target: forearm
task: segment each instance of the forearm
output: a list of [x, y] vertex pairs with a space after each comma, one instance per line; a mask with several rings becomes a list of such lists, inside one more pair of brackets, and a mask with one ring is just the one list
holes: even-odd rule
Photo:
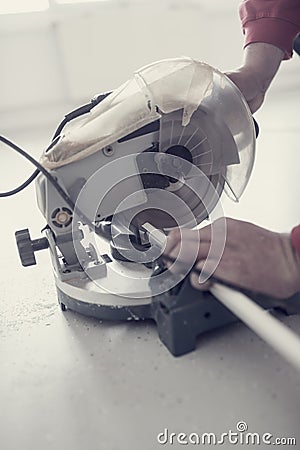
[[265, 94], [277, 72], [284, 57], [284, 52], [279, 48], [267, 43], [252, 43], [247, 46], [244, 51], [244, 58], [242, 66], [235, 70], [227, 73], [227, 75], [237, 86], [243, 94], [253, 114], [260, 107], [264, 100]]
[[265, 93], [270, 85], [279, 68], [282, 61], [284, 57], [284, 52], [279, 48], [267, 43], [253, 43], [248, 45], [245, 49], [244, 53], [243, 70], [246, 70], [252, 74], [255, 78], [262, 92]]

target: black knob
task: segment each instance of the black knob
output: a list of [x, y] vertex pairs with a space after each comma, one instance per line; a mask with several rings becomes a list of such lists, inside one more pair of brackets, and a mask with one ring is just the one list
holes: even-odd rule
[[28, 266], [35, 265], [36, 263], [34, 252], [40, 250], [44, 249], [49, 247], [49, 243], [47, 238], [40, 238], [35, 240], [31, 240], [30, 234], [28, 229], [23, 229], [15, 232], [16, 241], [21, 261], [23, 266]]

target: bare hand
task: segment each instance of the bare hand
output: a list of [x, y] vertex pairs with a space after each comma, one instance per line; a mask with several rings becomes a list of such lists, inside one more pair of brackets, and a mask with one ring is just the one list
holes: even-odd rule
[[[287, 298], [300, 290], [300, 258], [296, 253], [290, 241], [289, 235], [277, 233], [264, 229], [253, 224], [232, 219], [227, 219], [227, 235], [225, 248], [220, 262], [215, 271], [213, 276], [238, 287], [258, 292], [277, 298]], [[187, 230], [182, 230], [182, 240], [180, 240], [180, 230], [174, 230], [169, 233], [165, 254], [174, 259], [179, 255], [181, 261], [186, 264], [190, 264], [189, 255], [199, 243], [199, 230]], [[197, 269], [202, 269], [209, 252], [211, 240], [211, 227], [208, 226], [200, 230], [200, 243], [196, 265]], [[195, 273], [191, 274], [191, 282], [194, 287], [200, 289], [209, 289], [209, 283], [199, 284], [198, 277]]]

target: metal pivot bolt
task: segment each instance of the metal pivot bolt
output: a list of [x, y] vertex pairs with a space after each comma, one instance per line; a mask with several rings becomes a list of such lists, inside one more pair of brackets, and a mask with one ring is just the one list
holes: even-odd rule
[[24, 229], [15, 232], [16, 241], [21, 261], [22, 265], [26, 267], [27, 266], [35, 265], [36, 263], [34, 252], [37, 251], [48, 248], [49, 247], [49, 243], [47, 238], [42, 238], [31, 240], [30, 234], [28, 229]]

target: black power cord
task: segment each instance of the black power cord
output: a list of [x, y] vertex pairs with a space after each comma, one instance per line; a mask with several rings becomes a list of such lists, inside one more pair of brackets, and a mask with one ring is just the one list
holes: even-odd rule
[[111, 92], [107, 92], [107, 93], [100, 94], [94, 97], [90, 102], [79, 107], [67, 114], [66, 114], [64, 118], [57, 128], [52, 139], [52, 142], [60, 135], [63, 129], [67, 123], [76, 118], [82, 115], [89, 113], [91, 110], [93, 108], [99, 103], [107, 97]]
[[[77, 214], [80, 219], [85, 223], [93, 230], [97, 232], [95, 226], [92, 222], [75, 204], [69, 196], [60, 185], [54, 176], [37, 161], [30, 155], [24, 150], [8, 139], [3, 136], [0, 136], [0, 142], [2, 142], [10, 147], [15, 151], [32, 163], [37, 169], [27, 181], [17, 188], [9, 192], [19, 192], [21, 186], [27, 187], [29, 183], [30, 178], [31, 179], [30, 183], [39, 173], [41, 173], [46, 177], [69, 207], [73, 211]], [[9, 193], [9, 195], [14, 195], [7, 192], [5, 193], [0, 193], [0, 197], [7, 197]]]
[[[40, 171], [39, 169], [36, 169], [32, 174], [26, 181], [16, 188], [10, 191], [0, 193], [0, 198], [8, 197], [16, 194], [20, 192], [24, 189], [36, 178]], [[2, 139], [2, 142], [4, 142]], [[2, 138], [1, 136], [0, 137], [1, 138]]]
[[[96, 96], [88, 103], [79, 107], [67, 114], [59, 125], [55, 132], [52, 140], [50, 145], [46, 151], [50, 150], [57, 141], [63, 129], [67, 123], [76, 118], [82, 115], [89, 113], [93, 107], [94, 107], [108, 96], [111, 92], [107, 92]], [[20, 192], [28, 186], [37, 176], [41, 171], [38, 167], [26, 181], [16, 188], [10, 191], [0, 193], [0, 198], [8, 197], [16, 194]], [[17, 151], [25, 157], [28, 155], [25, 151], [24, 154], [20, 153], [17, 149], [22, 150], [10, 141], [2, 136], [0, 136], [0, 140], [4, 143], [12, 148]], [[37, 167], [37, 162], [32, 158], [31, 162]]]

